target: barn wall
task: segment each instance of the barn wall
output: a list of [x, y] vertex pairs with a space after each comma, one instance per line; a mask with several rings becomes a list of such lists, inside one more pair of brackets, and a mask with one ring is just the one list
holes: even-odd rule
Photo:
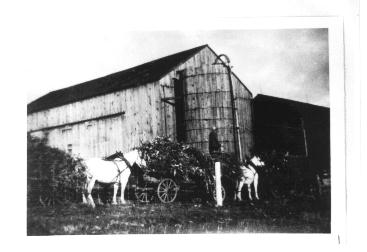
[[[191, 58], [181, 64], [175, 68], [165, 76], [158, 81], [160, 88], [160, 98], [174, 97], [174, 82], [173, 78], [178, 78], [177, 71], [184, 71], [182, 70], [191, 71], [196, 68], [200, 68], [203, 66], [211, 66], [215, 60], [216, 56], [210, 49], [206, 47]], [[161, 125], [159, 133], [162, 135], [171, 137], [172, 139], [176, 139], [177, 134], [176, 129], [176, 121], [174, 107], [171, 105], [162, 102], [161, 107]], [[197, 83], [197, 85], [201, 85], [204, 83]], [[167, 125], [165, 128], [165, 121]]]
[[232, 112], [230, 91], [228, 77], [226, 71], [222, 66], [202, 65], [203, 66], [193, 69], [188, 69], [185, 74], [186, 92], [187, 133], [189, 139], [190, 139], [194, 146], [207, 150], [209, 149], [208, 137], [212, 127], [216, 126], [218, 130], [218, 138], [224, 148], [224, 151], [229, 152], [233, 151], [233, 142], [234, 144], [232, 129]]
[[[226, 69], [221, 65], [212, 65], [217, 56], [208, 48], [204, 48], [192, 58], [177, 67], [159, 81], [160, 91], [160, 98], [174, 97], [174, 83], [173, 78], [178, 78], [177, 71], [184, 71], [186, 90], [186, 116], [190, 123], [186, 122], [186, 131], [188, 137], [187, 142], [207, 152], [208, 152], [208, 140], [210, 129], [213, 125], [219, 128], [218, 137], [226, 152], [233, 152], [232, 116], [230, 106], [229, 83]], [[243, 155], [249, 155], [253, 145], [252, 128], [252, 114], [251, 101], [252, 95], [240, 80], [236, 76], [232, 74], [232, 79], [235, 95], [237, 97], [236, 106], [238, 110], [241, 143], [241, 147]], [[161, 123], [158, 135], [170, 136], [173, 140], [177, 137], [175, 111], [173, 106], [163, 102], [162, 101], [160, 113]], [[215, 97], [209, 92], [216, 92]]]
[[149, 140], [157, 136], [159, 126], [159, 110], [160, 102], [157, 98], [157, 89], [156, 84], [152, 84], [144, 85], [97, 97], [31, 114], [28, 117], [28, 129], [34, 136], [47, 136], [49, 145], [55, 147], [65, 150], [72, 149], [72, 153], [79, 154], [83, 157], [98, 156], [104, 156], [113, 153], [117, 150], [126, 151], [130, 150], [134, 147], [139, 145], [140, 141], [144, 141]]
[[234, 88], [235, 97], [237, 98], [235, 102], [237, 110], [237, 116], [239, 124], [240, 138], [241, 149], [244, 157], [246, 155], [250, 157], [254, 145], [253, 130], [253, 117], [252, 112], [253, 114], [252, 103], [252, 96], [248, 89], [246, 88], [236, 76], [233, 76], [232, 80]]

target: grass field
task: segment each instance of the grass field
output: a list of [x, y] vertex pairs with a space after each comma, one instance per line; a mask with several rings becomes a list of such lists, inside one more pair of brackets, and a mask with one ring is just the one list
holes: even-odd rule
[[291, 201], [281, 200], [272, 201], [260, 201], [250, 204], [248, 202], [228, 204], [221, 208], [217, 208], [209, 204], [177, 202], [169, 204], [152, 203], [148, 204], [138, 204], [132, 201], [125, 205], [104, 205], [98, 206], [94, 209], [80, 204], [67, 204], [55, 207], [29, 207], [27, 214], [27, 235], [68, 235], [91, 234], [154, 234], [171, 233], [175, 234], [192, 233], [227, 233], [244, 232], [289, 233], [330, 233], [330, 210], [327, 203], [323, 201], [307, 200], [295, 200]]

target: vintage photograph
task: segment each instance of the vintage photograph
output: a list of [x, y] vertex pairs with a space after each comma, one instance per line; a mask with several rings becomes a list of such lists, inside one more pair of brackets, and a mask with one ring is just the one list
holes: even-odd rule
[[[103, 50], [95, 44], [99, 57], [92, 58], [73, 72], [85, 71], [82, 77], [70, 71], [53, 83], [46, 83], [28, 91], [27, 112], [27, 236], [69, 235], [136, 234], [289, 233], [331, 233], [331, 181], [330, 124], [329, 29], [324, 27], [310, 28], [187, 30], [168, 30], [124, 31], [116, 38], [108, 38], [103, 42], [107, 45]], [[77, 55], [70, 59], [70, 65], [81, 60]]]

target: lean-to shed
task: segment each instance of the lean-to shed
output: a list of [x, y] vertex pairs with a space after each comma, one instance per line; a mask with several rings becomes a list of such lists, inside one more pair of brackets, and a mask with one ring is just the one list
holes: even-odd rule
[[[234, 152], [232, 109], [230, 95], [229, 75], [225, 66], [213, 64], [218, 56], [208, 45], [204, 45], [168, 56], [116, 73], [80, 84], [51, 92], [28, 104], [28, 133], [40, 137], [47, 137], [49, 145], [84, 157], [99, 156], [106, 156], [118, 150], [125, 152], [139, 145], [141, 141], [146, 141], [158, 136], [169, 136], [174, 140], [185, 142], [208, 152], [208, 138], [210, 130], [213, 126], [217, 126], [219, 139], [226, 152]], [[248, 154], [253, 145], [252, 122], [251, 93], [236, 75], [232, 72], [231, 77], [233, 85], [241, 146], [240, 150], [243, 155]]]
[[330, 109], [326, 107], [301, 102], [267, 95], [258, 94], [253, 101], [254, 112], [255, 116], [254, 125], [254, 136], [256, 144], [253, 149], [266, 152], [275, 151], [281, 153], [288, 152], [290, 156], [297, 157], [303, 157], [307, 159], [308, 163], [305, 168], [313, 172], [330, 174]]

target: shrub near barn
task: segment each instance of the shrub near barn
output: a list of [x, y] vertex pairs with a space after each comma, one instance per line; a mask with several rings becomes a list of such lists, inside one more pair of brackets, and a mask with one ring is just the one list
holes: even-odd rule
[[67, 153], [58, 149], [47, 146], [46, 140], [27, 135], [27, 199], [29, 205], [39, 204], [44, 205], [52, 205], [73, 201], [79, 202], [81, 197], [82, 183], [84, 181], [83, 168], [77, 158], [74, 158]]

